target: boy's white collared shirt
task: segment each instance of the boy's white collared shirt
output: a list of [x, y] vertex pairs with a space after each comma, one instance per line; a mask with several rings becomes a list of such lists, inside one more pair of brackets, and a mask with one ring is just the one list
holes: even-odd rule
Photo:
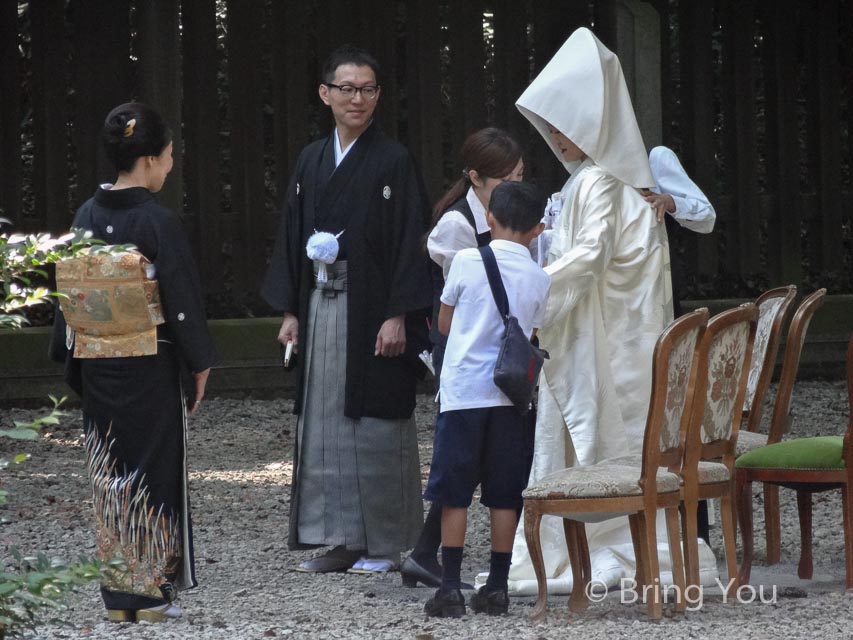
[[[468, 248], [458, 252], [453, 260], [441, 298], [442, 303], [455, 307], [445, 353], [440, 380], [441, 411], [513, 405], [511, 401], [494, 385], [493, 376], [504, 327], [490, 288], [480, 253], [476, 248]], [[492, 240], [490, 245], [494, 252], [507, 295], [510, 313], [517, 318], [522, 329], [528, 335], [541, 325], [551, 279], [532, 259], [528, 249], [517, 243], [504, 240]]]

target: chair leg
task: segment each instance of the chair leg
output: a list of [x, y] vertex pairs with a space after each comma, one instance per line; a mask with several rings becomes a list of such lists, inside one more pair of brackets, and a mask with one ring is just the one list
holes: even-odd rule
[[636, 571], [635, 572], [635, 582], [639, 593], [643, 587], [647, 582], [645, 568], [643, 564], [642, 543], [642, 538], [638, 522], [638, 516], [636, 513], [628, 516], [632, 541], [634, 549]]
[[734, 502], [730, 491], [729, 495], [720, 497], [721, 526], [723, 537], [727, 569], [727, 576], [729, 580], [730, 588], [738, 589], [738, 581], [736, 557], [736, 536], [737, 534]]
[[737, 510], [742, 540], [743, 556], [738, 575], [738, 585], [745, 585], [749, 582], [754, 552], [753, 529], [752, 490], [752, 485], [745, 472], [739, 471], [736, 476], [735, 498], [738, 502]]
[[647, 576], [650, 582], [650, 589], [642, 591], [648, 599], [647, 606], [649, 618], [660, 619], [662, 615], [662, 603], [656, 529], [656, 510], [644, 511], [640, 515], [640, 528], [644, 535], [643, 545], [644, 565], [647, 569]]
[[[584, 576], [584, 562], [582, 557], [583, 549], [587, 546], [585, 540], [585, 529], [577, 527], [579, 523], [564, 518], [563, 523], [565, 536], [568, 549], [573, 579], [573, 588], [568, 604], [571, 611], [575, 613], [581, 612], [587, 608], [588, 602], [586, 591], [587, 582]], [[579, 539], [584, 537], [584, 543]]]
[[525, 503], [524, 512], [524, 529], [526, 542], [537, 580], [538, 592], [538, 597], [530, 616], [534, 621], [544, 617], [547, 606], [547, 583], [540, 539], [540, 529], [542, 514], [535, 502]]
[[685, 580], [683, 557], [679, 532], [679, 515], [677, 507], [666, 509], [666, 519], [669, 549], [671, 561], [673, 579], [676, 589], [675, 611], [684, 611], [686, 607], [686, 603], [684, 598], [686, 585]]
[[697, 520], [698, 500], [694, 497], [693, 499], [686, 497], [681, 506], [682, 518], [682, 530], [685, 561], [686, 581], [688, 586], [693, 585], [699, 586], [698, 534]]
[[779, 506], [779, 486], [763, 483], [766, 547], [767, 563], [769, 565], [777, 564], [780, 560], [781, 554], [781, 530]]
[[590, 554], [589, 550], [588, 541], [585, 530], [585, 524], [580, 521], [576, 521], [575, 524], [577, 539], [579, 544], [580, 558], [582, 562], [582, 571], [585, 583], [589, 583], [592, 579]]
[[846, 483], [842, 488], [842, 502], [843, 524], [845, 548], [846, 581], [845, 584], [846, 590], [853, 589], [853, 492]]
[[799, 517], [801, 544], [800, 560], [798, 567], [798, 576], [802, 579], [811, 579], [813, 575], [812, 536], [812, 495], [810, 492], [797, 490], [797, 500]]

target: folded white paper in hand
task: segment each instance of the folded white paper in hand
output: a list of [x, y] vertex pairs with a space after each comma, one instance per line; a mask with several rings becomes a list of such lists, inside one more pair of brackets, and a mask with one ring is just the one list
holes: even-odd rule
[[421, 360], [432, 375], [435, 376], [435, 371], [432, 359], [432, 353], [424, 349], [419, 355], [420, 360]]

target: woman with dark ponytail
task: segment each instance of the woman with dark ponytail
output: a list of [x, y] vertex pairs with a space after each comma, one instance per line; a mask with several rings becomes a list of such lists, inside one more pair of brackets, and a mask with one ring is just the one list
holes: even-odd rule
[[[446, 340], [438, 331], [436, 314], [440, 306], [440, 296], [454, 256], [462, 249], [487, 245], [492, 238], [486, 219], [486, 212], [492, 192], [497, 185], [505, 181], [522, 181], [524, 168], [521, 147], [506, 131], [493, 127], [487, 127], [468, 135], [460, 150], [461, 176], [437, 202], [433, 209], [432, 227], [427, 240], [434, 294], [433, 314], [430, 336], [433, 346], [433, 363], [437, 379], [440, 374]], [[441, 505], [433, 503], [428, 514], [419, 540], [411, 555], [403, 563], [401, 570], [404, 586], [413, 587], [419, 582], [431, 587], [439, 587], [441, 583], [441, 568], [436, 557], [441, 537]]]
[[[440, 296], [453, 258], [460, 249], [487, 245], [492, 237], [486, 220], [486, 211], [493, 188], [504, 181], [522, 181], [524, 168], [520, 146], [508, 133], [498, 128], [488, 127], [474, 132], [467, 137], [460, 150], [461, 176], [437, 202], [433, 210], [432, 227], [427, 240], [427, 247], [430, 257], [434, 294], [433, 307], [435, 315], [440, 305]], [[437, 330], [437, 322], [433, 319], [430, 336], [434, 346], [433, 363], [437, 377], [440, 371], [446, 339]]]
[[[162, 323], [149, 329], [148, 350], [116, 345], [135, 344], [119, 331], [119, 340], [83, 334], [78, 314], [109, 312], [97, 297], [80, 295], [80, 301], [68, 301], [65, 314], [58, 313], [52, 349], [55, 358], [62, 355], [68, 360], [66, 371], [76, 370], [82, 400], [88, 471], [92, 486], [98, 556], [105, 562], [120, 558], [121, 565], [111, 564], [102, 581], [101, 593], [111, 621], [158, 621], [181, 616], [181, 609], [172, 602], [178, 590], [196, 586], [186, 472], [186, 418], [200, 406], [215, 352], [208, 330], [198, 276], [187, 239], [176, 214], [158, 203], [156, 197], [173, 165], [171, 133], [158, 113], [142, 103], [126, 103], [110, 111], [103, 126], [102, 144], [118, 175], [114, 184], [103, 184], [77, 211], [72, 227], [85, 229], [108, 245], [134, 245], [144, 258], [138, 257], [149, 278], [158, 280]], [[66, 323], [78, 328], [76, 334]]]

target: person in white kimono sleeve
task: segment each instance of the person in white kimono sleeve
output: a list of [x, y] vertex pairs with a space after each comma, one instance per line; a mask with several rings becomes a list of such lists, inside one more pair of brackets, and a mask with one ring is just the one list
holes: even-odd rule
[[[587, 28], [577, 29], [516, 102], [518, 109], [533, 124], [571, 176], [561, 191], [562, 209], [556, 217], [546, 268], [553, 281], [539, 341], [550, 353], [540, 379], [539, 406], [531, 482], [568, 466], [589, 465], [611, 457], [640, 452], [649, 399], [654, 342], [673, 317], [668, 244], [664, 226], [659, 224], [638, 190], [655, 185], [619, 61]], [[635, 562], [627, 516], [587, 526], [593, 580], [613, 586], [635, 574]], [[542, 521], [541, 536], [549, 593], [570, 593], [572, 579], [561, 519], [546, 516]], [[516, 534], [509, 584], [510, 592], [522, 596], [536, 593], [535, 577], [521, 526]], [[665, 528], [662, 518], [658, 523], [662, 582], [672, 582]], [[714, 554], [702, 544], [699, 561], [703, 582], [717, 578]]]
[[705, 194], [687, 174], [675, 152], [666, 146], [655, 146], [649, 153], [649, 163], [655, 183], [644, 194], [645, 200], [651, 205], [657, 216], [658, 223], [663, 221], [666, 213], [670, 214], [671, 218], [682, 227], [696, 233], [707, 234], [713, 231], [716, 218], [715, 210]]

